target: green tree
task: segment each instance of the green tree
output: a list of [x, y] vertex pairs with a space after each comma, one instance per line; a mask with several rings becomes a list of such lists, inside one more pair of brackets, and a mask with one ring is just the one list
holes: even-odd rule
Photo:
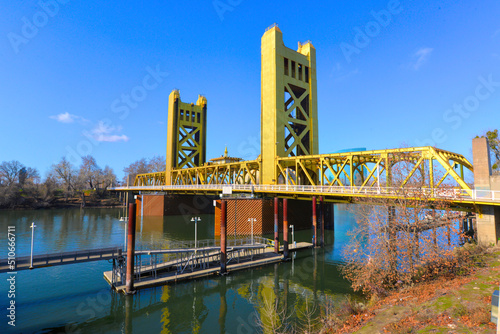
[[477, 136], [476, 138], [482, 137], [483, 138], [487, 138], [488, 140], [493, 160], [494, 161], [492, 165], [493, 172], [496, 174], [500, 173], [500, 139], [498, 133], [498, 129], [494, 129], [496, 130], [486, 132], [486, 134], [481, 136]]

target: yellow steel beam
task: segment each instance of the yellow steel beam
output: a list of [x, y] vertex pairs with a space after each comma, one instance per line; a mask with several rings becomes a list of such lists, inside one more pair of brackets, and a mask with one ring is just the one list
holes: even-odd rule
[[403, 182], [402, 181], [401, 188], [405, 186], [411, 177], [415, 172], [421, 164], [424, 159], [423, 156], [421, 156], [417, 163], [416, 163], [411, 171], [407, 176]]

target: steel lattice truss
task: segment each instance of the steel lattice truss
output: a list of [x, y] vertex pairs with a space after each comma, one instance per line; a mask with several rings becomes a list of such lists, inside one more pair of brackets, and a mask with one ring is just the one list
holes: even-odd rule
[[284, 129], [285, 156], [294, 156], [307, 155], [312, 154], [309, 141], [311, 129], [310, 123], [309, 106], [309, 97], [310, 97], [308, 89], [301, 88], [288, 83], [285, 87], [285, 103], [284, 107], [285, 118]]
[[[422, 187], [434, 189], [446, 186], [452, 186], [470, 193], [472, 188], [466, 182], [464, 176], [464, 169], [473, 172], [473, 165], [462, 155], [430, 147], [420, 147], [418, 148], [409, 148], [316, 155], [281, 158], [275, 159], [278, 170], [275, 184], [298, 185], [305, 185], [354, 188], [361, 190], [366, 187], [404, 187], [410, 184], [415, 187], [416, 181]], [[259, 185], [259, 173], [261, 162], [256, 160], [228, 164], [208, 165], [192, 168], [174, 169], [170, 177], [173, 185], [217, 185], [246, 184]], [[165, 172], [159, 173], [138, 175], [135, 182], [135, 186], [152, 186], [165, 185]], [[405, 168], [398, 168], [402, 162], [406, 163]], [[394, 177], [397, 169], [398, 178]]]

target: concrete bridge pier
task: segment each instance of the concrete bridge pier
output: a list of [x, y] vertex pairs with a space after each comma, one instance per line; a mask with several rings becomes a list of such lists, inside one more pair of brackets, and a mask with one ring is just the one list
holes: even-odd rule
[[[493, 176], [491, 165], [489, 144], [487, 138], [475, 138], [472, 143], [473, 151], [474, 179], [474, 184], [477, 198], [480, 199], [482, 194], [481, 191], [496, 191], [500, 190], [500, 175]], [[497, 244], [500, 237], [500, 208], [495, 206], [485, 205], [479, 205], [476, 218], [477, 230], [477, 239], [479, 243], [487, 245], [492, 244]]]
[[493, 206], [485, 206], [479, 206], [479, 211], [481, 211], [477, 213], [477, 234], [478, 242], [486, 245], [493, 244], [498, 244], [500, 237], [500, 208]]

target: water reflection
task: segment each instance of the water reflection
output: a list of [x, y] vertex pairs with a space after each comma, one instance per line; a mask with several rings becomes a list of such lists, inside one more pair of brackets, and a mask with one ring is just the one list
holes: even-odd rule
[[[352, 227], [353, 222], [349, 214], [336, 211], [336, 237], [333, 231], [326, 231], [327, 248], [302, 251], [285, 263], [232, 273], [228, 276], [206, 278], [178, 284], [140, 291], [130, 299], [111, 291], [102, 277], [102, 272], [111, 269], [111, 265], [105, 261], [25, 271], [19, 274], [19, 285], [25, 291], [32, 291], [19, 297], [19, 332], [47, 332], [68, 333], [76, 331], [98, 333], [138, 333], [146, 332], [177, 333], [230, 332], [256, 333], [261, 331], [256, 319], [268, 324], [283, 321], [283, 313], [292, 324], [304, 322], [310, 312], [315, 317], [322, 312], [328, 301], [335, 301], [352, 292], [348, 284], [340, 275], [337, 264], [341, 257], [340, 251], [345, 243], [345, 231]], [[124, 215], [120, 209], [78, 209], [72, 210], [16, 211], [0, 212], [0, 227], [15, 224], [20, 249], [29, 253], [30, 235], [29, 225], [34, 220], [37, 224], [35, 252], [49, 252], [76, 249], [106, 247], [123, 244], [125, 224], [118, 219]], [[139, 245], [148, 245], [166, 240], [192, 240], [194, 235], [194, 224], [188, 218], [178, 217], [145, 217], [138, 220], [137, 241]], [[198, 235], [200, 240], [214, 238], [214, 215], [201, 215], [202, 222], [198, 224]], [[310, 241], [312, 235], [310, 230], [295, 232], [295, 241]], [[4, 331], [4, 323], [0, 323], [0, 333]], [[0, 231], [0, 237], [5, 238], [5, 231]], [[6, 295], [2, 289], [0, 299]]]
[[[289, 262], [232, 274], [228, 276], [218, 277], [140, 291], [134, 298], [138, 301], [134, 303], [133, 324], [135, 329], [146, 309], [150, 322], [146, 327], [140, 326], [141, 330], [156, 331], [154, 318], [162, 325], [157, 329], [162, 333], [237, 332], [238, 327], [246, 333], [256, 333], [261, 331], [261, 327], [257, 322], [257, 317], [265, 327], [272, 327], [284, 321], [294, 324], [300, 324], [310, 318], [318, 317], [328, 303], [338, 301], [345, 295], [352, 293], [347, 283], [341, 278], [337, 269], [326, 265], [324, 250], [317, 250], [307, 254], [301, 254], [295, 259]], [[130, 319], [124, 321], [128, 326]], [[125, 312], [124, 317], [131, 313]]]

